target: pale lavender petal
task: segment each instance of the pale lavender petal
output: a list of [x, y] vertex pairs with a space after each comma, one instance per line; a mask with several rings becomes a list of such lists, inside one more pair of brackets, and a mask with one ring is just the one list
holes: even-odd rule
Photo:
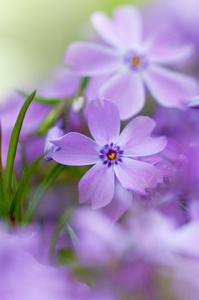
[[161, 151], [165, 148], [167, 144], [167, 140], [165, 136], [162, 136], [158, 137], [149, 137], [143, 140], [136, 143], [136, 141], [132, 140], [132, 142], [128, 144], [128, 146], [125, 150], [124, 155], [130, 157], [146, 156], [150, 155], [155, 154]]
[[87, 165], [94, 164], [99, 161], [99, 153], [100, 149], [99, 145], [96, 144], [96, 142], [89, 138], [79, 133], [71, 132], [73, 133], [69, 133], [62, 137], [58, 139], [52, 141], [50, 142], [59, 147], [60, 147], [60, 150], [56, 152], [51, 155], [53, 159], [59, 163], [66, 165]]
[[190, 76], [171, 71], [159, 66], [154, 65], [150, 65], [147, 70], [143, 76], [145, 82], [149, 90], [154, 98], [162, 105], [170, 107], [176, 107], [183, 108], [186, 103], [193, 97], [198, 94], [198, 85], [196, 80]]
[[103, 145], [107, 143], [113, 142], [113, 143], [117, 141], [118, 139], [119, 134], [120, 130], [120, 121], [119, 112], [115, 104], [112, 102], [108, 100], [104, 100], [102, 104], [100, 101], [92, 100], [94, 101], [89, 102], [88, 107], [88, 125], [91, 133], [94, 138], [99, 144]]
[[115, 190], [114, 195], [112, 200], [108, 205], [103, 208], [103, 212], [108, 216], [113, 223], [117, 221], [125, 212], [130, 206], [131, 202], [132, 202], [133, 194], [132, 192], [122, 187], [122, 186], [119, 181], [115, 177]]
[[101, 38], [107, 43], [116, 47], [121, 47], [122, 43], [117, 33], [117, 29], [118, 29], [116, 25], [104, 12], [99, 11], [94, 13], [93, 13], [91, 17], [91, 21], [94, 28]]
[[114, 72], [118, 67], [120, 63], [120, 58], [115, 50], [103, 45], [91, 43], [83, 42], [73, 42], [67, 49], [64, 57], [64, 61], [72, 67], [74, 72], [79, 75], [86, 76], [94, 76], [101, 75]]
[[175, 63], [181, 61], [182, 61], [188, 58], [193, 54], [194, 50], [194, 48], [192, 44], [177, 45], [173, 45], [172, 41], [167, 41], [167, 39], [165, 43], [165, 38], [160, 37], [162, 36], [154, 35], [150, 40], [146, 41], [145, 45], [142, 47], [144, 47], [147, 54], [150, 58], [150, 62], [151, 61], [155, 63], [166, 64]]
[[149, 137], [156, 124], [154, 120], [149, 117], [145, 116], [138, 116], [130, 122], [128, 124], [124, 129], [121, 134], [118, 140], [118, 145], [124, 150], [124, 155], [129, 157], [136, 156], [142, 156], [151, 155], [159, 152], [165, 148], [167, 141], [165, 137]]
[[121, 163], [117, 165], [114, 165], [115, 174], [122, 185], [123, 187], [134, 191], [139, 193], [144, 194], [146, 188], [150, 189], [156, 185], [157, 181], [157, 175], [156, 168], [152, 165], [139, 161], [129, 158], [125, 158], [124, 156]]
[[124, 6], [119, 6], [114, 10], [113, 15], [114, 18], [118, 25], [118, 28], [122, 28], [120, 30], [120, 37], [125, 45], [128, 47], [134, 47], [138, 46], [141, 42], [142, 38], [142, 20], [141, 15], [138, 9], [137, 8], [130, 5], [122, 5]]
[[77, 91], [81, 83], [81, 77], [73, 74], [71, 71], [64, 66], [65, 67], [60, 67], [55, 70], [48, 80], [38, 91], [38, 95], [43, 97], [50, 98], [67, 98], [73, 96]]
[[95, 99], [98, 99], [98, 91], [104, 83], [110, 76], [104, 75], [102, 76], [100, 76], [90, 77], [86, 87], [84, 91], [84, 95], [86, 99], [87, 103]]
[[44, 157], [47, 161], [52, 159], [51, 157], [52, 153], [57, 151], [59, 148], [60, 147], [56, 146], [49, 141], [60, 137], [63, 136], [64, 133], [62, 129], [57, 126], [53, 126], [55, 127], [50, 128], [47, 133], [45, 141], [44, 150], [45, 157]]
[[102, 86], [99, 92], [100, 97], [103, 98], [109, 99], [114, 102], [117, 106], [119, 110], [120, 114], [120, 119], [123, 120], [127, 119], [133, 116], [139, 112], [143, 108], [145, 100], [145, 94], [144, 85], [138, 73], [132, 71], [127, 69], [120, 72], [108, 79], [106, 83]]
[[81, 203], [87, 202], [91, 202], [92, 203], [92, 207], [93, 209], [97, 209], [103, 207], [109, 203], [110, 203], [113, 197], [114, 193], [114, 171], [112, 167], [108, 168], [107, 165], [102, 165], [104, 164], [100, 162], [91, 168], [82, 178], [79, 183], [79, 190], [80, 194], [79, 201]]
[[141, 42], [142, 27], [140, 15], [138, 10], [132, 6], [124, 5], [126, 6], [120, 6], [115, 9], [113, 13], [113, 19], [111, 20], [105, 13], [101, 12], [95, 12], [91, 17], [91, 21], [94, 28], [104, 41], [113, 46], [125, 49], [137, 46]]
[[118, 144], [124, 149], [129, 146], [128, 145], [128, 144], [135, 140], [135, 143], [142, 141], [144, 138], [149, 137], [151, 133], [154, 129], [156, 125], [156, 123], [154, 120], [147, 116], [138, 116], [129, 122], [127, 125], [123, 130], [118, 140]]
[[187, 105], [188, 107], [193, 108], [198, 108], [199, 106], [199, 96], [192, 98], [188, 104]]

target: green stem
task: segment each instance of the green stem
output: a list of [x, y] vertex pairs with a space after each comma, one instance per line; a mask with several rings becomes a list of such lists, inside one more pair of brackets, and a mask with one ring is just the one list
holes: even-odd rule
[[39, 186], [35, 194], [30, 202], [29, 206], [25, 214], [24, 221], [24, 222], [28, 223], [30, 222], [39, 203], [42, 197], [47, 190], [57, 177], [65, 167], [65, 166], [60, 164], [56, 164], [51, 170], [48, 174], [43, 180]]

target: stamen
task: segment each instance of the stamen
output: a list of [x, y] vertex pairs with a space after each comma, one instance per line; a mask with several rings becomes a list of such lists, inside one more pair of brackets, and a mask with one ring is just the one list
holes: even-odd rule
[[110, 149], [108, 153], [107, 154], [108, 159], [112, 160], [116, 158], [116, 151], [114, 151]]

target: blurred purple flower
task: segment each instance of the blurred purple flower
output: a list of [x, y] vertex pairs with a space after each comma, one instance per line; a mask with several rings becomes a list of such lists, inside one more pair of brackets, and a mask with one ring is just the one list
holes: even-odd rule
[[117, 223], [112, 226], [110, 221], [102, 211], [97, 210], [92, 210], [87, 206], [76, 209], [72, 218], [71, 225], [74, 230], [76, 234], [76, 239], [74, 243], [76, 253], [82, 264], [89, 266], [100, 266], [104, 265], [113, 257], [120, 257], [124, 247], [123, 238], [125, 235], [123, 230], [119, 227]]
[[[31, 134], [35, 131], [46, 116], [49, 112], [51, 108], [47, 105], [37, 103], [33, 101], [27, 111], [26, 115], [24, 119], [19, 141], [18, 148], [16, 155], [15, 163], [19, 163], [20, 159], [21, 159], [21, 155], [20, 151], [22, 142], [26, 142], [26, 145], [28, 148], [28, 144], [33, 142], [35, 147], [34, 148], [32, 144], [29, 149], [33, 150], [33, 148], [35, 153], [27, 151], [28, 161], [33, 161], [37, 157], [42, 154], [43, 145], [44, 141], [40, 137], [36, 137], [29, 139]], [[0, 107], [0, 119], [2, 130], [2, 159], [3, 167], [5, 167], [9, 143], [12, 130], [16, 121], [21, 108], [25, 100], [23, 96], [22, 96], [17, 93], [11, 93], [5, 101]]]
[[139, 156], [146, 156], [154, 154], [161, 151], [166, 145], [166, 137], [151, 137], [150, 135], [155, 126], [155, 122], [148, 117], [140, 116], [131, 121], [119, 136], [120, 124], [119, 111], [114, 103], [105, 99], [102, 108], [101, 103], [93, 100], [88, 105], [88, 126], [95, 141], [79, 133], [69, 133], [58, 139], [51, 142], [61, 149], [57, 152], [52, 154], [52, 158], [59, 163], [67, 165], [88, 165], [95, 164], [83, 177], [79, 183], [80, 199], [80, 203], [91, 201], [94, 209], [100, 208], [110, 203], [113, 198], [115, 190], [115, 176], [118, 180], [123, 188], [132, 190], [139, 193], [145, 193], [145, 187], [150, 188], [156, 184], [157, 176], [155, 166], [138, 160]]
[[58, 98], [65, 99], [74, 95], [78, 89], [81, 82], [81, 77], [79, 76], [74, 75], [70, 70], [65, 67], [58, 66], [51, 74], [46, 82], [42, 84], [38, 91], [39, 96], [43, 96], [42, 97], [51, 99], [52, 98]]
[[197, 97], [192, 98], [190, 102], [188, 104], [189, 109], [190, 108], [194, 108], [198, 109], [199, 107], [199, 96], [195, 96]]
[[71, 65], [75, 74], [87, 76], [109, 75], [109, 79], [103, 83], [99, 91], [100, 97], [110, 99], [116, 103], [119, 109], [121, 119], [126, 119], [131, 117], [141, 110], [145, 101], [145, 91], [144, 86], [145, 84], [153, 96], [161, 105], [165, 106], [182, 108], [189, 99], [198, 93], [198, 85], [196, 81], [189, 76], [180, 74], [174, 71], [167, 69], [159, 65], [168, 65], [184, 59], [192, 53], [193, 47], [189, 45], [177, 46], [160, 44], [158, 34], [154, 34], [145, 41], [142, 41], [142, 24], [139, 12], [133, 6], [120, 6], [114, 10], [112, 21], [102, 12], [97, 12], [92, 15], [91, 20], [94, 27], [97, 32], [108, 45], [98, 44], [83, 42], [76, 42], [69, 46], [65, 54], [64, 61]]
[[28, 229], [22, 231], [15, 234], [7, 233], [1, 226], [0, 231], [0, 241], [1, 245], [0, 252], [0, 266], [1, 270], [0, 281], [0, 299], [9, 300], [27, 300], [25, 299], [34, 300], [36, 299], [41, 300], [45, 300], [84, 299], [88, 293], [88, 287], [84, 284], [73, 280], [68, 269], [45, 265], [37, 261], [36, 254], [42, 250], [39, 246], [38, 239], [39, 232], [32, 232]]

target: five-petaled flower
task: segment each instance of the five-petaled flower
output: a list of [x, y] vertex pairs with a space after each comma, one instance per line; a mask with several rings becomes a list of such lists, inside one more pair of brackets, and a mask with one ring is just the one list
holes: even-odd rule
[[109, 19], [104, 12], [95, 12], [91, 18], [92, 25], [105, 44], [82, 42], [75, 42], [70, 45], [66, 51], [64, 59], [66, 63], [72, 66], [72, 69], [76, 74], [84, 76], [105, 76], [105, 79], [99, 90], [99, 94], [100, 98], [111, 99], [118, 107], [120, 114], [120, 118], [124, 120], [129, 118], [136, 114], [143, 108], [145, 100], [145, 85], [154, 97], [162, 106], [183, 108], [188, 102], [190, 98], [198, 94], [198, 85], [196, 80], [187, 75], [181, 74], [175, 71], [165, 68], [164, 65], [169, 65], [185, 59], [193, 52], [193, 47], [189, 44], [179, 46], [164, 42], [158, 33], [154, 34], [145, 40], [142, 40], [142, 24], [140, 15], [138, 10], [132, 6], [127, 5], [116, 8], [113, 13], [113, 20]]
[[120, 121], [119, 112], [116, 105], [112, 102], [108, 100], [104, 100], [103, 104], [99, 101], [92, 100], [88, 105], [88, 125], [91, 133], [95, 141], [82, 134], [73, 132], [67, 134], [51, 142], [59, 147], [59, 151], [52, 153], [52, 158], [59, 163], [67, 165], [90, 165], [95, 164], [82, 178], [79, 183], [80, 203], [91, 201], [94, 209], [102, 207], [110, 203], [113, 198], [116, 184], [118, 180], [123, 187], [139, 193], [145, 193], [145, 189], [151, 187], [155, 186], [157, 180], [156, 169], [153, 165], [140, 161], [140, 157], [154, 154], [159, 152], [166, 146], [166, 139], [164, 136], [160, 137], [151, 137], [150, 135], [155, 126], [155, 122], [150, 118], [146, 116], [139, 116], [132, 120], [124, 129], [120, 135]]

